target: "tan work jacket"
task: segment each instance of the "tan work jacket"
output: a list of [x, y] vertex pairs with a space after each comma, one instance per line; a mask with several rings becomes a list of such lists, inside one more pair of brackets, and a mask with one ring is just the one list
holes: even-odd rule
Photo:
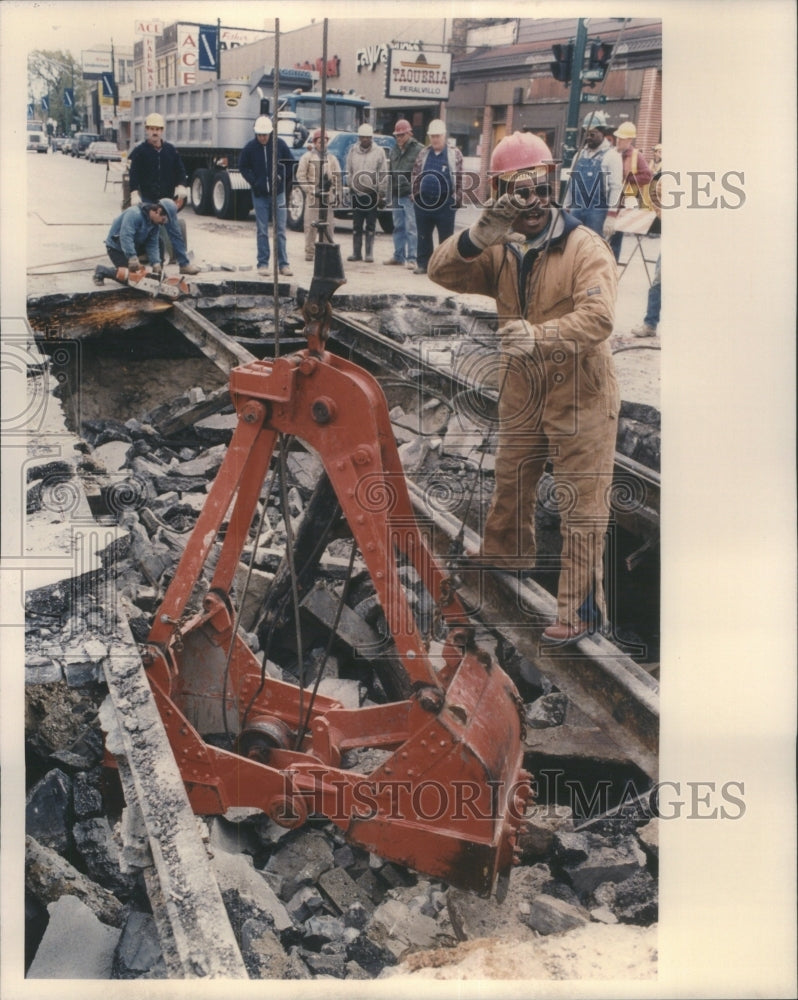
[[[317, 150], [313, 149], [301, 156], [297, 169], [296, 180], [311, 205], [315, 207], [320, 204], [319, 193], [319, 182], [321, 170], [321, 157]], [[341, 202], [342, 188], [341, 170], [337, 158], [331, 154], [327, 154], [325, 158], [325, 175], [331, 183], [329, 207], [339, 206]]]

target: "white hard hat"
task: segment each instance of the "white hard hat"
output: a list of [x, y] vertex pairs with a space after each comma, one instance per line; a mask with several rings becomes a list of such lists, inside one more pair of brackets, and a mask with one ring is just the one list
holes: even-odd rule
[[372, 126], [368, 123], [364, 123], [359, 127], [357, 132], [358, 136], [370, 137], [374, 135], [374, 131]]
[[445, 123], [439, 119], [434, 119], [429, 122], [427, 133], [429, 135], [445, 135], [447, 131]]
[[150, 113], [145, 120], [145, 127], [154, 127], [165, 128], [165, 119], [158, 113]]
[[256, 119], [253, 129], [256, 134], [263, 134], [268, 135], [273, 132], [273, 125], [271, 120], [268, 116], [262, 115]]
[[608, 118], [606, 113], [601, 110], [590, 110], [585, 116], [582, 123], [582, 127], [586, 130], [597, 129], [602, 129], [608, 127]]

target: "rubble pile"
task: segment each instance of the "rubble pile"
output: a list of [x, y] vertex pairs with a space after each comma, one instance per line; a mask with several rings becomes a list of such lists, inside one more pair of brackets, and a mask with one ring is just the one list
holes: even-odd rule
[[[103, 677], [104, 633], [112, 634], [119, 604], [137, 642], [143, 642], [232, 434], [236, 416], [225, 406], [165, 437], [163, 411], [137, 419], [90, 421], [81, 428], [86, 445], [76, 462], [38, 468], [29, 485], [28, 509], [41, 512], [47, 489], [79, 478], [95, 519], [125, 529], [101, 554], [101, 568], [27, 593], [26, 728], [26, 959], [30, 978], [161, 978], [167, 975], [155, 917], [141, 871], [129, 862], [123, 797], [117, 774], [105, 756], [99, 714], [107, 693]], [[657, 920], [656, 820], [631, 808], [579, 831], [569, 807], [539, 801], [520, 840], [521, 865], [513, 871], [505, 903], [477, 898], [349, 845], [338, 828], [319, 815], [295, 831], [279, 827], [257, 810], [234, 809], [226, 815], [200, 818], [206, 848], [248, 974], [254, 979], [377, 978], [416, 953], [486, 937], [519, 941], [596, 923], [648, 926]], [[258, 653], [269, 642], [267, 669], [283, 681], [325, 670], [320, 691], [355, 708], [392, 698], [391, 674], [366, 660], [361, 651], [386, 647], [384, 620], [359, 559], [349, 579], [349, 541], [328, 508], [325, 527], [331, 539], [301, 586], [304, 663], [286, 630], [263, 618], [263, 608], [285, 552], [285, 535], [279, 488], [261, 497], [264, 531], [249, 542], [236, 584], [238, 596], [249, 576], [240, 622], [244, 640]], [[321, 467], [316, 457], [292, 450], [285, 487], [295, 537], [313, 504]], [[537, 679], [523, 683], [519, 683], [530, 728], [562, 727], [567, 715], [564, 696]], [[414, 573], [405, 567], [402, 577], [413, 606], [434, 642], [434, 609]], [[368, 771], [368, 751], [359, 751], [343, 764]], [[345, 615], [335, 613], [345, 587]], [[192, 400], [172, 401], [169, 413]]]

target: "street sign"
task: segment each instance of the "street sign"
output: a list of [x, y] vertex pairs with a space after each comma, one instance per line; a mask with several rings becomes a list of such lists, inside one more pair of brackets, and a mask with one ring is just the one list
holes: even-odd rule
[[595, 81], [600, 81], [604, 79], [605, 73], [604, 69], [589, 69], [581, 72], [580, 76], [581, 80], [586, 82]]
[[65, 88], [63, 94], [64, 103], [65, 107], [70, 108], [74, 107], [74, 90], [71, 88]]
[[114, 97], [114, 76], [112, 72], [110, 73], [104, 72], [101, 74], [102, 86], [102, 97]]
[[607, 95], [587, 94], [583, 93], [580, 98], [582, 103], [607, 103]]

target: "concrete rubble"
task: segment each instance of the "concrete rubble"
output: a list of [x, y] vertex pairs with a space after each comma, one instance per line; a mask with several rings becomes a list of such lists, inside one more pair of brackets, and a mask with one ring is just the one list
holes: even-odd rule
[[[113, 638], [115, 616], [121, 609], [137, 642], [143, 642], [229, 441], [235, 418], [222, 398], [214, 404], [218, 411], [181, 426], [174, 413], [203, 402], [196, 392], [176, 405], [126, 421], [107, 420], [84, 423], [73, 460], [39, 465], [28, 478], [28, 511], [41, 514], [49, 489], [89, 482], [92, 517], [119, 530], [99, 555], [100, 567], [27, 593], [26, 725], [27, 793], [26, 899], [30, 978], [158, 979], [170, 974], [146, 880], [129, 858], [137, 847], [117, 776], [104, 757], [101, 709], [107, 695], [102, 666]], [[580, 832], [573, 811], [562, 803], [538, 801], [520, 838], [522, 864], [513, 871], [505, 903], [480, 899], [351, 846], [333, 824], [314, 815], [302, 829], [287, 831], [256, 810], [233, 810], [226, 816], [200, 817], [204, 846], [248, 976], [267, 979], [375, 979], [411, 955], [485, 937], [518, 940], [563, 933], [592, 922], [649, 925], [656, 922], [656, 819], [634, 805]], [[322, 691], [354, 707], [386, 701], [385, 677], [360, 655], [385, 641], [384, 620], [362, 563], [356, 558], [345, 609], [330, 644], [330, 634], [347, 570], [349, 543], [332, 535], [311, 585], [301, 595], [306, 659], [301, 665], [287, 633], [266, 631], [258, 615], [285, 551], [285, 532], [277, 489], [261, 499], [265, 532], [246, 546], [236, 588], [252, 569], [241, 621], [242, 636], [257, 654], [268, 643], [268, 673], [294, 682], [301, 669], [310, 677], [323, 661]], [[523, 693], [527, 724], [532, 734], [580, 729], [566, 697], [501, 643], [495, 649]], [[290, 512], [294, 529], [300, 524], [320, 472], [317, 458], [295, 450], [288, 456]], [[422, 438], [407, 431], [413, 422], [394, 412], [408, 463], [424, 463], [432, 452], [459, 467], [464, 455], [447, 451], [446, 435]], [[414, 573], [404, 570], [402, 579], [420, 618], [433, 617], [428, 598]], [[363, 768], [363, 751], [349, 760]]]

